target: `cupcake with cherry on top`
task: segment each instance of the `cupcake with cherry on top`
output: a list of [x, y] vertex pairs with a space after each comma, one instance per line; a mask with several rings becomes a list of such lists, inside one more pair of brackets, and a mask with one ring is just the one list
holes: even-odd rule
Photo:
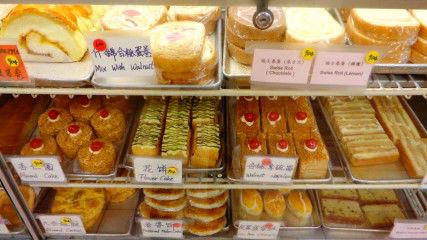
[[122, 139], [125, 131], [126, 125], [124, 114], [120, 110], [113, 108], [101, 108], [98, 112], [91, 117], [90, 122], [95, 131], [99, 137], [106, 139], [113, 142], [116, 142]]
[[35, 156], [52, 155], [56, 155], [58, 152], [57, 146], [54, 138], [50, 136], [43, 136], [41, 137], [37, 137], [32, 139], [27, 143], [24, 146], [21, 150], [21, 155], [26, 156]]
[[114, 145], [110, 141], [100, 138], [91, 141], [80, 148], [77, 154], [78, 159], [80, 164], [80, 169], [85, 172], [95, 174], [107, 174], [111, 173], [114, 169], [114, 164], [116, 160], [116, 151]]
[[72, 117], [68, 111], [64, 109], [60, 108], [49, 108], [48, 110], [39, 116], [38, 123], [39, 130], [41, 135], [44, 136], [54, 136], [61, 130], [69, 124], [73, 120]]
[[89, 142], [94, 136], [92, 128], [88, 124], [81, 122], [72, 122], [67, 127], [60, 131], [56, 137], [56, 140], [61, 150], [68, 159], [73, 159], [75, 158], [80, 147], [84, 145], [89, 143]]

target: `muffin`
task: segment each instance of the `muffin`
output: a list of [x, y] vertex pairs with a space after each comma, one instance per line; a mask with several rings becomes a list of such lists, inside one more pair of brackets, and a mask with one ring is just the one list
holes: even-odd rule
[[53, 98], [53, 105], [56, 107], [61, 108], [68, 109], [69, 105], [70, 105], [71, 99], [66, 95], [58, 95]]
[[90, 122], [99, 138], [100, 137], [108, 140], [114, 142], [121, 140], [124, 134], [126, 126], [126, 123], [124, 115], [120, 110], [113, 108], [102, 108], [95, 114], [91, 117]]
[[56, 155], [58, 151], [57, 146], [55, 139], [51, 136], [43, 136], [41, 137], [37, 137], [32, 139], [27, 143], [24, 146], [21, 150], [21, 155], [26, 156], [30, 156], [51, 155]]
[[90, 99], [85, 96], [78, 96], [71, 101], [70, 106], [70, 111], [75, 120], [85, 122], [89, 121], [93, 114], [95, 114], [97, 110], [101, 107], [101, 101], [99, 97], [94, 97]]
[[67, 126], [73, 120], [72, 117], [68, 111], [62, 108], [49, 108], [48, 110], [39, 116], [38, 123], [39, 130], [41, 135], [44, 136], [54, 136], [61, 130]]
[[68, 159], [73, 159], [75, 158], [80, 147], [84, 145], [89, 143], [94, 136], [92, 128], [88, 124], [81, 122], [73, 122], [68, 125], [68, 127], [64, 128], [57, 134], [56, 139], [59, 147]]
[[127, 98], [123, 96], [112, 96], [108, 97], [108, 98], [104, 96], [103, 99], [103, 103], [105, 107], [114, 108], [115, 108], [126, 114], [127, 112], [128, 114], [130, 110], [130, 106], [131, 102], [130, 99]]
[[95, 174], [108, 174], [113, 171], [116, 158], [116, 151], [113, 144], [110, 141], [100, 138], [91, 141], [80, 148], [77, 154], [78, 159], [80, 164], [80, 169], [85, 172]]

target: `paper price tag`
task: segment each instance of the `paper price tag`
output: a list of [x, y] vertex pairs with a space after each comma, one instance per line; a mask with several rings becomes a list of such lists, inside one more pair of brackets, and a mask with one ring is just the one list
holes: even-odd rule
[[5, 234], [10, 233], [9, 229], [7, 228], [6, 224], [10, 224], [10, 222], [6, 219], [0, 219], [0, 234]]
[[366, 87], [373, 67], [374, 59], [379, 57], [379, 55], [369, 54], [362, 52], [338, 52], [318, 51], [311, 76], [310, 84], [317, 85], [327, 85], [350, 86], [357, 86]]
[[239, 221], [239, 224], [237, 234], [237, 238], [246, 239], [277, 239], [281, 223], [279, 222], [254, 221]]
[[80, 216], [76, 215], [38, 215], [38, 218], [40, 221], [47, 234], [72, 235], [82, 235], [86, 234], [86, 232]]
[[142, 232], [143, 237], [148, 237], [169, 238], [183, 238], [183, 221], [181, 220], [168, 220], [144, 219], [140, 219], [140, 221]]
[[95, 32], [87, 34], [86, 38], [88, 45], [90, 55], [94, 64], [95, 76], [100, 77], [151, 77], [155, 75], [152, 55], [151, 53], [149, 37], [144, 35], [133, 33], [134, 34], [111, 32]]
[[252, 66], [251, 82], [270, 83], [302, 84], [308, 83], [309, 72], [313, 61], [312, 61], [316, 53], [313, 48], [307, 48], [302, 51], [300, 50], [288, 50], [266, 49], [255, 49]]
[[0, 82], [15, 83], [23, 83], [30, 82], [30, 80], [26, 70], [25, 65], [20, 55], [17, 45], [13, 44], [4, 44], [0, 43]]
[[133, 157], [134, 175], [137, 182], [162, 183], [167, 183], [178, 184], [182, 183], [182, 160], [163, 159], [146, 157]]
[[245, 181], [262, 182], [288, 183], [290, 183], [295, 172], [297, 165], [297, 158], [288, 158], [265, 156], [247, 156], [246, 159], [245, 171], [243, 177]]
[[396, 219], [394, 222], [394, 226], [390, 234], [390, 238], [411, 239], [427, 239], [427, 223], [426, 221], [418, 220], [410, 220]]
[[64, 173], [59, 162], [59, 158], [56, 156], [45, 156], [41, 157], [29, 156], [18, 156], [16, 157], [9, 157], [9, 159], [16, 171], [19, 176], [23, 182], [66, 182], [66, 178]]

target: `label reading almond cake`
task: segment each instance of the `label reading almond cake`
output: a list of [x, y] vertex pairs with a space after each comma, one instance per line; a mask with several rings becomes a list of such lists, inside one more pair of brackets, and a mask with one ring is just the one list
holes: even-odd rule
[[42, 156], [38, 157], [32, 156], [16, 156], [12, 157], [9, 157], [9, 159], [21, 180], [21, 181], [26, 182], [57, 182], [66, 182], [67, 180], [61, 166], [59, 162], [59, 157], [55, 156]]
[[246, 163], [243, 177], [245, 181], [260, 182], [288, 183], [292, 182], [292, 179], [296, 170], [297, 162], [297, 158], [276, 157], [268, 156], [247, 156], [246, 159]]
[[237, 238], [242, 239], [277, 239], [280, 228], [281, 222], [277, 222], [255, 221], [239, 221], [238, 231], [237, 234]]
[[82, 235], [87, 234], [84, 227], [80, 216], [76, 215], [46, 215], [42, 214], [37, 216], [41, 223], [46, 233], [46, 234], [57, 235]]
[[153, 219], [140, 219], [140, 223], [143, 237], [147, 237], [170, 238], [183, 238], [183, 221], [181, 220], [175, 220]]
[[178, 184], [182, 183], [182, 160], [165, 159], [148, 157], [136, 157], [136, 156], [132, 158], [133, 162], [134, 170], [135, 181], [139, 182], [154, 183], [163, 183]]

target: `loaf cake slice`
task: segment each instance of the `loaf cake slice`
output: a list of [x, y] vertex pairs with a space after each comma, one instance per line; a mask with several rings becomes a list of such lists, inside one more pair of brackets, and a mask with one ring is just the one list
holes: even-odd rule
[[321, 199], [322, 198], [338, 199], [347, 200], [353, 200], [357, 201], [358, 199], [358, 194], [356, 190], [350, 189], [324, 189], [319, 191]]
[[410, 176], [413, 178], [420, 178], [424, 177], [427, 172], [427, 141], [424, 139], [415, 139], [403, 138], [398, 141], [397, 146], [401, 155], [401, 159], [405, 168]]
[[379, 190], [375, 189], [361, 189], [357, 191], [360, 197], [360, 202], [363, 204], [375, 204], [394, 203], [398, 203], [399, 201], [394, 190], [384, 189]]
[[376, 205], [366, 205], [362, 207], [362, 209], [366, 216], [371, 227], [376, 228], [387, 228], [392, 227], [396, 218], [400, 219], [404, 219], [406, 218], [404, 214], [398, 205], [394, 204], [380, 204]]

